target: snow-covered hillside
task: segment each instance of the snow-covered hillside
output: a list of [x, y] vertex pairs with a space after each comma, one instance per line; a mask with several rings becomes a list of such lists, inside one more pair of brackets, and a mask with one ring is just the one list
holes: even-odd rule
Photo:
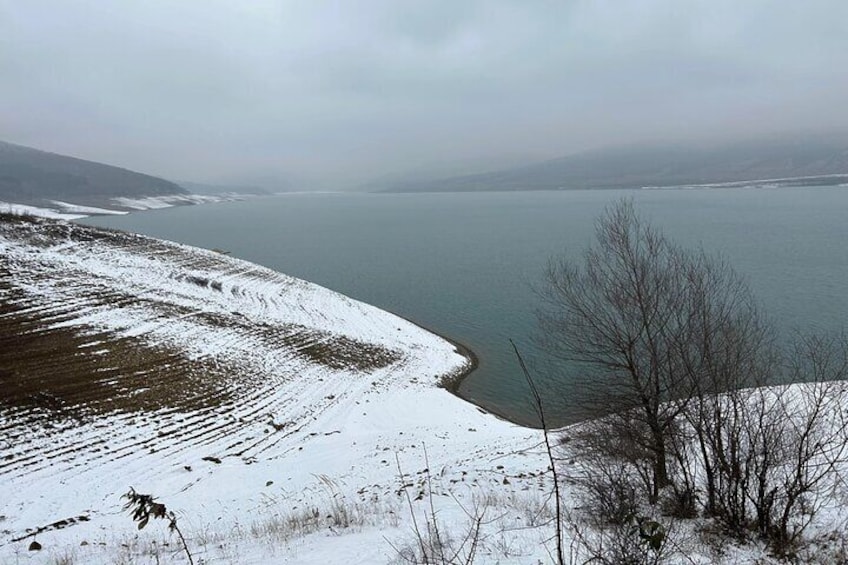
[[[406, 535], [397, 458], [412, 488], [422, 488], [426, 446], [432, 483], [471, 495], [485, 483], [526, 482], [526, 493], [544, 493], [543, 458], [521, 451], [534, 446], [539, 433], [498, 420], [435, 386], [440, 378], [468, 370], [470, 362], [454, 345], [398, 317], [313, 284], [211, 251], [53, 220], [2, 216], [0, 220], [0, 377], [0, 427], [3, 431], [0, 447], [0, 562], [48, 562], [64, 555], [80, 563], [111, 562], [129, 551], [125, 545], [164, 537], [163, 527], [154, 523], [139, 534], [122, 508], [120, 496], [130, 488], [152, 493], [177, 512], [194, 548], [206, 561], [265, 562], [271, 554], [280, 562], [385, 562], [396, 553], [382, 538], [387, 523], [395, 525], [394, 541]], [[319, 534], [282, 542], [261, 541], [252, 558], [227, 538], [305, 509], [322, 513], [341, 502], [362, 512], [351, 539], [366, 537], [368, 552], [353, 560], [342, 549], [307, 551], [304, 547], [334, 533], [321, 526]], [[197, 539], [202, 531], [220, 541], [217, 545]], [[39, 553], [26, 550], [34, 538], [44, 547]], [[533, 555], [543, 550], [538, 539], [527, 546]], [[181, 559], [171, 546], [162, 559]], [[453, 516], [463, 517], [462, 507], [453, 505]]]
[[247, 195], [232, 193], [223, 193], [214, 195], [190, 194], [179, 194], [141, 197], [119, 197], [100, 199], [97, 206], [83, 205], [57, 200], [48, 200], [42, 201], [37, 205], [0, 201], [0, 213], [24, 214], [47, 218], [72, 220], [92, 215], [122, 215], [134, 211], [139, 211], [169, 208], [177, 206], [237, 201], [245, 199]]

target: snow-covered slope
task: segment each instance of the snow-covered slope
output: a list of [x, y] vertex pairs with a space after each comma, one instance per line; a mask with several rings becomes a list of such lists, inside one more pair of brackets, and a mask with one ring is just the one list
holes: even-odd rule
[[246, 199], [247, 195], [231, 193], [223, 193], [215, 195], [180, 194], [139, 197], [135, 198], [127, 197], [117, 197], [98, 200], [101, 205], [95, 206], [76, 204], [59, 200], [45, 200], [40, 202], [38, 206], [27, 204], [0, 201], [0, 213], [23, 214], [54, 219], [65, 219], [69, 220], [81, 218], [92, 215], [123, 215], [133, 211], [155, 210], [179, 206], [237, 201]]
[[[366, 504], [375, 519], [360, 520], [367, 539], [382, 539], [383, 524], [397, 519], [402, 501], [397, 456], [415, 489], [423, 485], [426, 447], [434, 484], [468, 486], [469, 497], [482, 482], [524, 481], [543, 492], [543, 458], [520, 451], [534, 445], [538, 433], [496, 419], [435, 386], [440, 378], [467, 370], [470, 362], [454, 345], [398, 317], [313, 284], [211, 251], [48, 219], [0, 216], [0, 501], [0, 561], [55, 559], [71, 548], [78, 562], [112, 561], [135, 528], [121, 508], [120, 495], [131, 487], [160, 496], [195, 534], [215, 524], [231, 533], [235, 524], [245, 528], [298, 509], [328, 507], [342, 499], [353, 508]], [[393, 553], [390, 544], [374, 542], [372, 553], [356, 560], [316, 550], [309, 559], [293, 546], [274, 557], [281, 562], [382, 562]], [[26, 551], [34, 537], [45, 548], [40, 553]], [[193, 536], [196, 551], [213, 551]], [[255, 559], [264, 563], [270, 554], [263, 550]], [[249, 554], [230, 561], [249, 562]], [[542, 550], [537, 539], [530, 551]]]

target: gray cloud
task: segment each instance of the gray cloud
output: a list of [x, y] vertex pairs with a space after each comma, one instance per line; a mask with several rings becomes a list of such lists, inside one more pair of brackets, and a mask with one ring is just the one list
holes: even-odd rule
[[848, 4], [840, 0], [803, 2], [638, 0], [527, 1], [239, 2], [220, 0], [121, 2], [85, 0], [0, 0], [0, 138], [180, 179], [210, 181], [289, 173], [323, 179], [337, 186], [428, 163], [530, 154], [543, 158], [593, 147], [658, 139], [748, 137], [773, 132], [848, 127], [848, 15]]

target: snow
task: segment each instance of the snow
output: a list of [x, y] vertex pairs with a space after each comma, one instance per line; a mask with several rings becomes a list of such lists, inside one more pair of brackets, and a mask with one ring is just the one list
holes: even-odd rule
[[64, 213], [51, 209], [14, 203], [0, 202], [0, 213], [9, 213], [17, 215], [29, 215], [54, 219], [64, 219], [69, 220], [83, 218], [87, 214]]
[[745, 188], [770, 189], [775, 188], [798, 186], [804, 186], [805, 182], [816, 180], [827, 181], [840, 180], [847, 175], [843, 174], [827, 174], [825, 175], [817, 175], [794, 177], [785, 177], [747, 180], [739, 181], [730, 181], [710, 183], [700, 183], [677, 185], [655, 185], [639, 187], [643, 190], [689, 190], [698, 189]]
[[[460, 371], [470, 363], [450, 343], [398, 317], [313, 284], [205, 250], [156, 241], [155, 253], [136, 253], [130, 244], [147, 245], [152, 239], [128, 235], [124, 247], [76, 238], [93, 228], [68, 226], [69, 236], [34, 252], [19, 232], [0, 231], [0, 252], [14, 267], [12, 282], [31, 304], [76, 304], [74, 317], [62, 316], [49, 327], [140, 339], [147, 343], [181, 349], [194, 359], [209, 359], [233, 367], [241, 378], [249, 378], [255, 389], [202, 419], [165, 409], [130, 420], [120, 413], [33, 433], [24, 443], [0, 443], [0, 460], [75, 446], [46, 465], [0, 470], [4, 541], [0, 543], [0, 561], [35, 557], [24, 550], [32, 539], [11, 543], [30, 529], [82, 514], [91, 520], [38, 535], [42, 559], [72, 547], [80, 562], [110, 562], [115, 559], [116, 531], [132, 536], [134, 526], [121, 509], [120, 495], [131, 487], [156, 495], [179, 514], [194, 540], [206, 520], [225, 529], [273, 518], [278, 513], [314, 505], [330, 505], [337, 498], [374, 509], [375, 517], [335, 548], [325, 548], [326, 529], [292, 542], [292, 551], [276, 548], [278, 562], [350, 563], [342, 548], [352, 543], [365, 562], [384, 562], [393, 551], [383, 538], [386, 521], [403, 521], [396, 456], [418, 486], [423, 476], [425, 447], [438, 485], [451, 485], [467, 503], [483, 483], [500, 484], [508, 474], [543, 473], [544, 459], [522, 451], [538, 443], [538, 433], [495, 418], [435, 386], [439, 377]], [[267, 343], [254, 328], [287, 325], [318, 329], [398, 352], [396, 362], [365, 371], [333, 368], [305, 359], [290, 347]], [[145, 300], [121, 305], [80, 300], [83, 289], [89, 294], [95, 289], [114, 289]], [[203, 435], [203, 427], [230, 420], [244, 421], [221, 436]], [[241, 321], [241, 326], [208, 327], [200, 313]], [[196, 314], [164, 317], [150, 304], [164, 305]], [[448, 503], [444, 519], [461, 519], [461, 507]], [[397, 526], [392, 537], [408, 536], [407, 524]], [[269, 547], [264, 547], [254, 562], [267, 562]], [[208, 279], [220, 283], [220, 290], [195, 282]], [[139, 438], [165, 437], [140, 448]], [[0, 411], [0, 425], [8, 425], [10, 415]], [[269, 423], [294, 423], [278, 431]], [[363, 539], [374, 551], [362, 554]], [[43, 225], [37, 221], [29, 230], [39, 232]], [[67, 284], [69, 275], [80, 284]], [[220, 464], [202, 458], [218, 457]], [[541, 488], [533, 477], [534, 492]]]
[[124, 197], [112, 198], [111, 203], [116, 206], [121, 208], [140, 211], [162, 209], [182, 205], [202, 204], [224, 202], [244, 199], [243, 195], [225, 193], [217, 195], [181, 194], [135, 198]]
[[162, 209], [183, 205], [206, 204], [242, 200], [247, 196], [234, 193], [225, 193], [216, 195], [178, 194], [135, 198], [123, 197], [112, 198], [103, 206], [88, 206], [57, 200], [51, 200], [49, 206], [36, 206], [14, 203], [0, 202], [0, 212], [23, 214], [52, 219], [61, 219], [70, 220], [82, 218], [92, 215], [125, 215], [133, 211], [138, 211]]
[[50, 201], [62, 210], [66, 212], [90, 215], [125, 215], [129, 212], [90, 206], [86, 206], [55, 200]]

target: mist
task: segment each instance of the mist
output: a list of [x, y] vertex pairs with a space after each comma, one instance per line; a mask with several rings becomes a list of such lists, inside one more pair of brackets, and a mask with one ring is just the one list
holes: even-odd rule
[[636, 143], [724, 141], [848, 128], [848, 4], [839, 0], [796, 3], [650, 0], [635, 2], [586, 1], [564, 2], [234, 2], [218, 0], [124, 2], [39, 0], [0, 0], [0, 139], [176, 179], [213, 183], [286, 184], [290, 187], [348, 189], [376, 178], [411, 171], [473, 172], [598, 148]]

